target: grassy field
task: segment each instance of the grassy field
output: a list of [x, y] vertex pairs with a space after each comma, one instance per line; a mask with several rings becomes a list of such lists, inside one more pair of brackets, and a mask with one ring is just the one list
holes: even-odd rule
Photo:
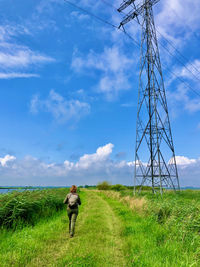
[[[34, 224], [26, 223], [18, 229], [11, 224], [11, 230], [2, 225], [0, 236], [0, 258], [1, 266], [126, 266], [200, 266], [200, 191], [187, 191], [176, 194], [169, 192], [165, 194], [162, 199], [160, 196], [154, 196], [150, 193], [145, 193], [139, 197], [133, 198], [130, 190], [124, 190], [120, 192], [108, 191], [86, 190], [81, 190], [80, 195], [82, 202], [79, 212], [76, 227], [76, 233], [74, 238], [70, 239], [68, 233], [68, 221], [66, 211], [62, 206], [48, 215], [45, 213], [41, 214]], [[67, 189], [52, 193], [62, 201]], [[1, 197], [0, 200], [5, 207], [5, 197]]]

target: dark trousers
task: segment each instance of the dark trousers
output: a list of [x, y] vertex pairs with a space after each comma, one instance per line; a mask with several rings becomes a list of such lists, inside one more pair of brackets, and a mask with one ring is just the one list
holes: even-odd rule
[[68, 207], [67, 210], [68, 215], [69, 219], [69, 231], [70, 235], [72, 235], [73, 237], [75, 230], [75, 225], [76, 219], [78, 215], [78, 208], [72, 209]]

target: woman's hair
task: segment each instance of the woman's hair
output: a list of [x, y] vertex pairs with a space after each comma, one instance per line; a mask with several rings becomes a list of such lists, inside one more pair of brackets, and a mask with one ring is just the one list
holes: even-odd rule
[[72, 185], [70, 189], [71, 194], [72, 193], [76, 193], [77, 191], [77, 186], [73, 185]]

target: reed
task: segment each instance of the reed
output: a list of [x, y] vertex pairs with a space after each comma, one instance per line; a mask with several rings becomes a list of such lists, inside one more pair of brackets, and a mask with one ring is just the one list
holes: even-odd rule
[[68, 193], [69, 189], [45, 189], [41, 190], [18, 192], [14, 192], [6, 194], [0, 198], [0, 227], [3, 228], [13, 228], [11, 229], [21, 228], [27, 225], [34, 225], [40, 218], [44, 217], [48, 217], [54, 214], [55, 212], [64, 208], [63, 202], [64, 196]]

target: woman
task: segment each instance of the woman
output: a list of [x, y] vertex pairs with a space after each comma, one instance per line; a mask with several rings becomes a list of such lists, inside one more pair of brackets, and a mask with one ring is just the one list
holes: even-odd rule
[[70, 189], [70, 193], [68, 194], [67, 195], [63, 202], [65, 204], [67, 204], [67, 211], [69, 219], [69, 232], [71, 239], [74, 236], [75, 226], [76, 219], [78, 215], [78, 205], [81, 205], [81, 201], [79, 195], [77, 193], [77, 187], [75, 185], [71, 185], [73, 186]]

